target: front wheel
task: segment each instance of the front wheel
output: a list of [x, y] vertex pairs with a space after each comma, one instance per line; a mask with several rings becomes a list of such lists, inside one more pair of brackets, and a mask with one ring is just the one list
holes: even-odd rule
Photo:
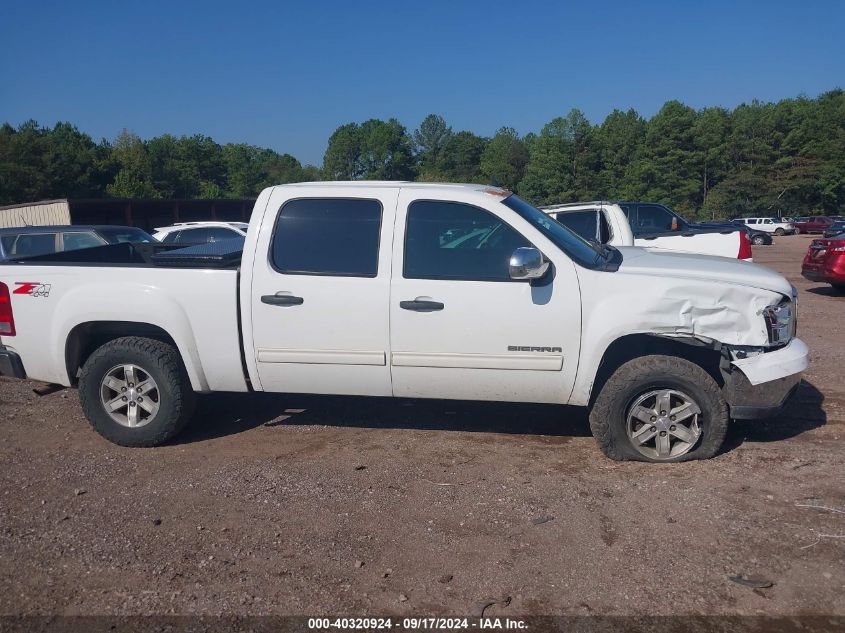
[[728, 406], [716, 381], [701, 367], [682, 358], [660, 355], [652, 355], [634, 359], [620, 366], [604, 384], [591, 409], [590, 424], [592, 432], [604, 454], [615, 460], [635, 460], [651, 462], [671, 462], [710, 458], [718, 452], [724, 441], [729, 421]]
[[796, 228], [794, 234], [796, 235], [800, 235], [802, 233], [801, 229]]
[[781, 236], [785, 235], [785, 233], [784, 229], [780, 228], [777, 228], [774, 233], [777, 236]]
[[754, 236], [752, 239], [752, 244], [757, 245], [764, 245], [765, 243], [765, 239], [761, 236], [757, 235], [759, 236]]
[[101, 435], [115, 444], [132, 447], [149, 447], [159, 445], [178, 434], [189, 420], [193, 411], [195, 396], [178, 352], [172, 345], [156, 340], [138, 337], [125, 337], [108, 342], [95, 351], [84, 364], [79, 381], [79, 392], [82, 409], [93, 428]]

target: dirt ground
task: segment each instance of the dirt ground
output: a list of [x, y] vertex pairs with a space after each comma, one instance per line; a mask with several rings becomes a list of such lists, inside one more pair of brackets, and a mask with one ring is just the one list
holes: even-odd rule
[[[800, 264], [810, 239], [798, 235], [755, 250], [754, 259], [783, 273], [800, 289], [799, 333], [812, 349], [812, 364], [795, 399], [781, 416], [765, 422], [734, 423], [724, 453], [710, 461], [668, 465], [610, 462], [599, 453], [581, 410], [549, 406], [337, 397], [216, 395], [204, 398], [189, 431], [174, 444], [154, 449], [124, 449], [104, 441], [87, 426], [73, 390], [37, 398], [30, 383], [0, 379], [0, 614], [126, 614], [475, 615], [512, 616], [563, 614], [845, 614], [845, 296], [800, 278]], [[771, 581], [771, 588], [751, 588], [728, 580], [736, 575]]]

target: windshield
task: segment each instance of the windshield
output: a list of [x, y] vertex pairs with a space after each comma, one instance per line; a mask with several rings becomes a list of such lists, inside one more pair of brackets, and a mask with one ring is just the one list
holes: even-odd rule
[[593, 243], [586, 240], [544, 213], [513, 194], [501, 202], [507, 206], [533, 225], [546, 237], [562, 250], [574, 261], [581, 266], [592, 269], [605, 268], [610, 252], [597, 243]]
[[110, 244], [127, 243], [154, 243], [156, 240], [146, 232], [138, 228], [124, 227], [117, 227], [113, 228], [101, 228], [97, 230]]

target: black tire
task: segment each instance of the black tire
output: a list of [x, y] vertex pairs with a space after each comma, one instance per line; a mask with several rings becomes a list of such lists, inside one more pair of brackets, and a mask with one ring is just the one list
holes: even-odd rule
[[[723, 444], [729, 422], [729, 409], [718, 384], [703, 368], [682, 358], [660, 355], [650, 355], [628, 361], [616, 370], [602, 387], [592, 406], [589, 418], [592, 433], [606, 456], [617, 461], [630, 460], [665, 463], [710, 458], [717, 454]], [[629, 440], [626, 429], [628, 409], [639, 396], [654, 389], [676, 389], [690, 395], [702, 410], [699, 419], [701, 434], [693, 448], [683, 455], [666, 459], [654, 459], [640, 453]]]
[[785, 233], [784, 229], [780, 228], [777, 228], [774, 232], [775, 235], [777, 236], [781, 236], [785, 235]]
[[759, 236], [754, 236], [751, 241], [753, 245], [764, 245], [765, 243], [765, 238], [762, 238], [764, 237], [757, 235]]
[[[150, 447], [159, 445], [176, 436], [189, 421], [194, 409], [195, 396], [185, 369], [178, 352], [173, 346], [157, 340], [139, 337], [125, 337], [110, 341], [99, 348], [86, 360], [81, 372], [79, 382], [79, 395], [82, 408], [91, 425], [101, 436], [118, 445], [130, 447]], [[142, 426], [131, 428], [120, 424], [109, 415], [101, 400], [101, 383], [109, 371], [122, 364], [133, 364], [138, 366], [154, 380], [157, 386], [158, 408], [154, 416]]]
[[831, 283], [831, 286], [836, 290], [840, 292], [845, 293], [845, 284]]

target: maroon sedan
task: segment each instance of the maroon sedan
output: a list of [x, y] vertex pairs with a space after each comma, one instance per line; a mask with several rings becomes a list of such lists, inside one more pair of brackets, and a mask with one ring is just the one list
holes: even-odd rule
[[835, 220], [833, 218], [825, 216], [812, 216], [805, 222], [793, 222], [797, 233], [822, 233], [830, 227]]
[[833, 238], [813, 239], [802, 265], [802, 274], [806, 279], [817, 282], [830, 283], [835, 289], [845, 292], [845, 239]]

